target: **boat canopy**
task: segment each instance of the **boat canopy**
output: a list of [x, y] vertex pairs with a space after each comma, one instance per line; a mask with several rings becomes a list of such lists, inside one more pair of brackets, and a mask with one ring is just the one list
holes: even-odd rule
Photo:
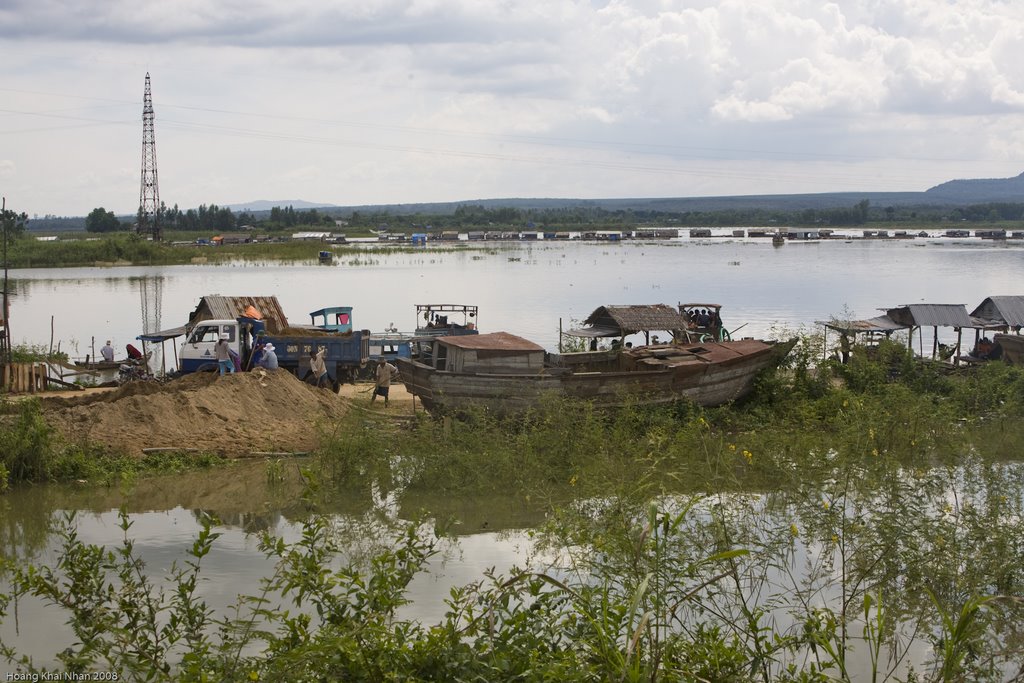
[[663, 331], [674, 332], [686, 329], [688, 324], [675, 308], [664, 304], [651, 305], [608, 305], [599, 307], [584, 321], [585, 327], [569, 330], [564, 333], [572, 336], [592, 338], [607, 337], [621, 337], [640, 332]]

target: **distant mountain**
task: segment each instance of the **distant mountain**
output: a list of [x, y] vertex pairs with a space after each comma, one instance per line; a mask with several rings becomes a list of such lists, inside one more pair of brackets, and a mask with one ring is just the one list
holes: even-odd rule
[[438, 203], [345, 206], [331, 207], [331, 214], [347, 214], [353, 212], [386, 212], [396, 214], [437, 214], [452, 213], [458, 206], [479, 206], [487, 208], [546, 209], [581, 207], [620, 211], [701, 212], [735, 210], [799, 211], [805, 209], [832, 209], [852, 206], [866, 199], [875, 207], [951, 207], [990, 203], [1024, 203], [1024, 173], [1016, 177], [1003, 179], [954, 180], [943, 183], [923, 192], [833, 192], [829, 193], [731, 196], [603, 199], [527, 198], [483, 199]]
[[1015, 177], [1003, 179], [959, 179], [946, 182], [931, 188], [924, 193], [930, 200], [961, 204], [1000, 202], [1024, 202], [1024, 172]]
[[268, 211], [276, 207], [284, 208], [289, 206], [295, 209], [332, 208], [336, 206], [328, 203], [322, 203], [310, 202], [302, 200], [279, 200], [275, 201], [265, 200], [258, 200], [239, 204], [231, 204], [225, 205], [234, 212], [245, 211], [253, 212], [262, 211]]
[[885, 193], [850, 192], [842, 193], [657, 198], [574, 199], [570, 198], [525, 198], [479, 199], [456, 202], [384, 205], [341, 206], [330, 209], [331, 215], [346, 215], [357, 211], [363, 213], [384, 212], [397, 215], [424, 214], [452, 214], [459, 206], [477, 206], [490, 209], [503, 208], [530, 210], [585, 208], [612, 211], [702, 212], [761, 209], [772, 211], [796, 211], [806, 209], [827, 209], [853, 206], [866, 198], [873, 206], [905, 206], [923, 204], [924, 193]]
[[[942, 183], [922, 192], [840, 192], [808, 194], [646, 198], [589, 199], [559, 198], [507, 198], [477, 199], [453, 202], [358, 205], [343, 206], [299, 200], [261, 200], [225, 205], [234, 212], [248, 211], [260, 217], [276, 207], [306, 210], [315, 208], [334, 216], [347, 216], [356, 211], [364, 213], [385, 212], [393, 215], [430, 214], [452, 214], [459, 206], [479, 206], [485, 208], [545, 209], [599, 208], [609, 211], [707, 212], [735, 210], [796, 211], [807, 209], [818, 210], [851, 207], [866, 199], [874, 207], [956, 208], [976, 204], [1001, 203], [1024, 203], [1024, 172], [1015, 177], [1002, 179], [957, 179]], [[84, 217], [30, 219], [26, 228], [32, 232], [76, 230], [84, 229]]]

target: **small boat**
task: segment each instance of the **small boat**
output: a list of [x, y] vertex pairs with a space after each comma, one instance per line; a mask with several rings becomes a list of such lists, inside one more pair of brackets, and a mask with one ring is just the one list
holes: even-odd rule
[[780, 231], [776, 231], [772, 237], [772, 242], [773, 246], [781, 246], [785, 244], [785, 238], [784, 234]]
[[433, 412], [461, 411], [482, 407], [498, 413], [516, 413], [535, 407], [546, 393], [591, 401], [599, 408], [614, 408], [628, 404], [653, 406], [687, 399], [703, 406], [721, 405], [749, 394], [759, 371], [776, 366], [795, 345], [796, 339], [779, 343], [748, 339], [698, 344], [668, 344], [551, 355], [535, 343], [504, 331], [486, 334], [418, 340], [416, 357], [396, 359], [407, 390], [422, 401], [425, 408]]
[[76, 369], [87, 370], [115, 370], [119, 368], [121, 364], [128, 363], [130, 359], [125, 359], [121, 360], [105, 361], [77, 360], [73, 362]]
[[995, 334], [993, 338], [994, 343], [1001, 347], [1003, 359], [1012, 364], [1017, 365], [1024, 365], [1024, 335], [1018, 334]]
[[333, 263], [334, 256], [333, 252], [324, 250], [319, 252], [319, 262], [322, 264], [329, 264]]

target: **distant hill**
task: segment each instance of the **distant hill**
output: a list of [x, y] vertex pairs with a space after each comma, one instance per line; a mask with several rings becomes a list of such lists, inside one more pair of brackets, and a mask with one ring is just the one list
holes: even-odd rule
[[319, 203], [300, 200], [279, 200], [275, 201], [265, 200], [258, 200], [239, 204], [231, 204], [225, 205], [234, 212], [247, 211], [251, 212], [264, 211], [269, 211], [276, 207], [284, 208], [289, 206], [295, 209], [332, 208], [336, 205], [325, 203]]
[[961, 179], [949, 181], [931, 188], [924, 193], [932, 200], [961, 204], [989, 203], [1000, 202], [1024, 202], [1024, 172], [1015, 177], [1004, 179]]
[[[302, 210], [319, 209], [333, 216], [347, 216], [356, 211], [363, 213], [386, 212], [394, 215], [429, 214], [452, 214], [459, 206], [478, 206], [486, 208], [545, 209], [597, 208], [609, 211], [652, 211], [672, 213], [742, 210], [790, 211], [834, 209], [853, 206], [866, 199], [874, 207], [952, 208], [987, 203], [1024, 203], [1024, 172], [1015, 177], [1002, 179], [957, 179], [942, 183], [923, 192], [834, 192], [830, 193], [688, 197], [596, 199], [552, 198], [503, 198], [477, 199], [453, 202], [357, 205], [343, 206], [299, 200], [261, 200], [225, 205], [234, 212], [248, 211], [257, 215], [267, 214], [275, 207], [291, 207]], [[75, 230], [84, 230], [84, 216], [37, 219], [29, 220], [27, 227], [32, 232]]]
[[731, 210], [760, 209], [786, 211], [848, 207], [866, 199], [874, 206], [909, 206], [923, 203], [923, 193], [849, 193], [693, 197], [689, 198], [628, 198], [606, 199], [540, 198], [475, 199], [457, 202], [378, 205], [339, 206], [329, 209], [330, 214], [349, 214], [355, 211], [363, 213], [384, 212], [402, 215], [416, 214], [451, 214], [460, 206], [477, 206], [490, 209], [507, 207], [522, 210], [531, 210], [586, 208], [614, 211], [703, 212]]

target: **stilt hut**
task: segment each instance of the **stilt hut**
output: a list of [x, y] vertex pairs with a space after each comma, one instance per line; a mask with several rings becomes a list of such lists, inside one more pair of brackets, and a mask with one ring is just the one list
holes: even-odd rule
[[827, 350], [828, 332], [829, 328], [839, 333], [839, 347], [840, 359], [844, 364], [848, 362], [852, 343], [856, 341], [858, 335], [863, 335], [867, 346], [883, 337], [888, 338], [895, 332], [902, 330], [909, 329], [907, 325], [899, 323], [884, 315], [868, 319], [856, 320], [842, 320], [816, 321], [825, 328], [824, 346]]
[[913, 349], [914, 331], [918, 331], [919, 347], [919, 356], [925, 357], [923, 342], [924, 338], [923, 328], [928, 327], [933, 328], [932, 350], [930, 355], [932, 359], [938, 358], [939, 349], [938, 330], [941, 327], [953, 328], [957, 334], [956, 346], [952, 354], [955, 364], [958, 360], [961, 353], [963, 328], [974, 328], [974, 322], [968, 314], [964, 304], [910, 304], [886, 310], [886, 316], [909, 329], [908, 340], [908, 347]]
[[995, 332], [992, 339], [993, 346], [985, 359], [1000, 358], [1015, 364], [1024, 363], [1024, 337], [1020, 334], [1024, 325], [1024, 295], [1014, 295], [1010, 296], [992, 296], [985, 299], [970, 315], [977, 321], [974, 349], [982, 349], [979, 343], [982, 330], [991, 330]]
[[1006, 332], [1012, 330], [1019, 332], [1024, 325], [1024, 295], [992, 296], [987, 298], [970, 313], [971, 317], [990, 324], [999, 326], [999, 331]]

